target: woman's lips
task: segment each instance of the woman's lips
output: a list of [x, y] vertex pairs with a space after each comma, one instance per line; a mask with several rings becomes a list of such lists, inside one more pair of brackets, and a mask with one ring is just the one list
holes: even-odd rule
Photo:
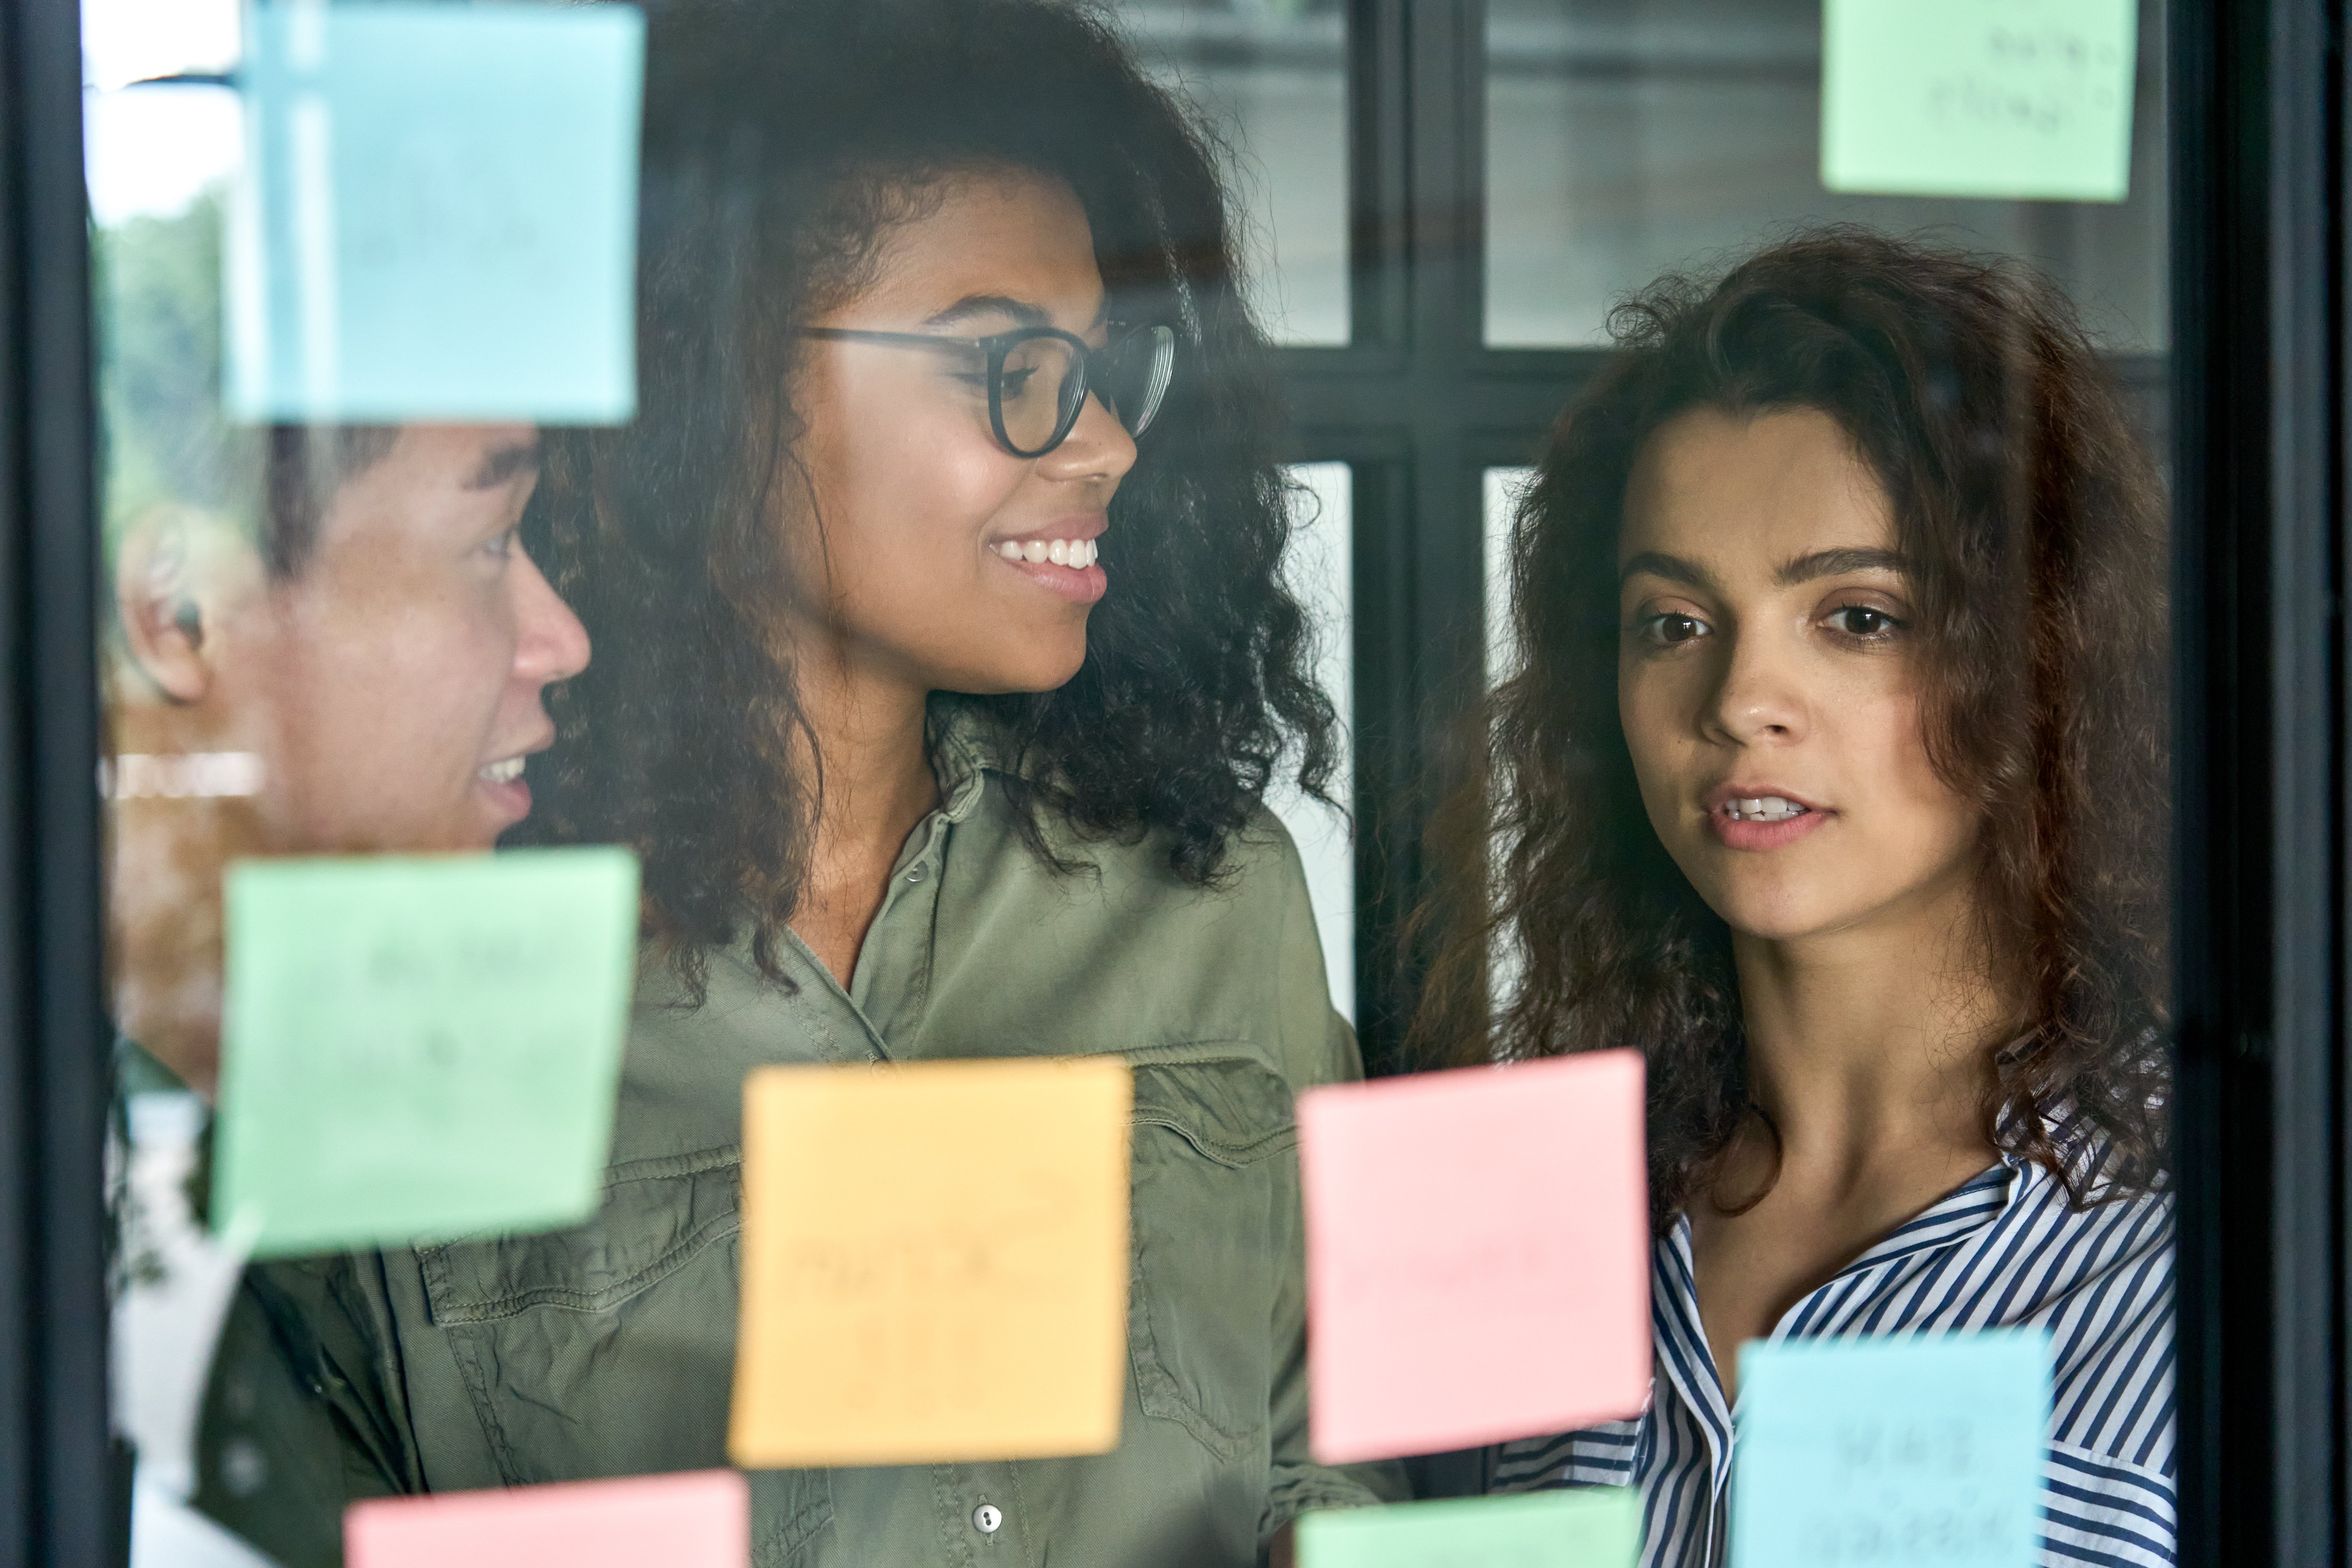
[[1703, 815], [1710, 831], [1725, 846], [1735, 850], [1759, 851], [1780, 848], [1803, 838], [1821, 826], [1833, 813], [1824, 808], [1806, 806], [1785, 796], [1762, 794], [1754, 795], [1711, 798]]
[[999, 563], [1029, 578], [1033, 582], [1069, 602], [1088, 605], [1099, 600], [1107, 591], [1107, 574], [1096, 558], [1098, 550], [1093, 540], [1071, 541], [1087, 563], [1082, 566], [1066, 563], [1073, 552], [1069, 547], [1053, 552], [1065, 555], [1063, 563], [1052, 559], [1032, 560], [1025, 546], [1037, 542], [1008, 541], [991, 547], [990, 553]]

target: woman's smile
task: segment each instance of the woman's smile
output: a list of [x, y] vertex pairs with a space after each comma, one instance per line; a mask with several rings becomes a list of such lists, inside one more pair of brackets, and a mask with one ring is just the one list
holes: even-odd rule
[[1029, 532], [990, 540], [986, 548], [999, 560], [1053, 594], [1075, 603], [1091, 605], [1103, 597], [1108, 586], [1107, 574], [1098, 563], [1099, 538], [1108, 529], [1107, 518], [1100, 513], [1063, 520]]

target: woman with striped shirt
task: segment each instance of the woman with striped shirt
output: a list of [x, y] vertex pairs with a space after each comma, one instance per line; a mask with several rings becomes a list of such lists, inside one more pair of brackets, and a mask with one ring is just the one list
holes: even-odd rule
[[2165, 771], [2161, 494], [2081, 326], [2053, 288], [2015, 266], [1841, 228], [1779, 243], [1708, 283], [1670, 278], [1620, 308], [1615, 358], [1560, 424], [1514, 526], [1512, 596], [1522, 665], [1492, 702], [1484, 773], [1448, 817], [1453, 906], [1416, 1033], [1431, 1057], [1461, 1062], [1636, 1045], [1648, 1059], [1655, 1378], [1637, 1417], [1490, 1454], [1495, 1489], [1611, 1483], [1642, 1493], [1644, 1568], [1720, 1563], [1736, 1481], [1737, 1351], [1743, 1342], [2038, 1326], [2052, 1335], [2055, 1390], [2043, 1475], [2043, 1562], [2153, 1564], [2173, 1560], [2171, 1201], [2165, 1188]]

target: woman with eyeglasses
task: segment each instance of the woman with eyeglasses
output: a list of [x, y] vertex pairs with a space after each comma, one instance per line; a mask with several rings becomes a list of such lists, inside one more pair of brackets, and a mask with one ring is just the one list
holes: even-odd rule
[[1125, 1412], [1117, 1451], [1093, 1458], [754, 1475], [755, 1563], [904, 1567], [982, 1562], [1213, 1568], [1282, 1558], [1297, 1513], [1401, 1495], [1392, 1468], [1318, 1466], [1306, 1451], [1300, 1227], [1291, 1103], [1299, 1088], [1360, 1074], [1352, 1032], [1332, 1008], [1299, 859], [1262, 799], [1279, 773], [1318, 789], [1333, 763], [1332, 710], [1307, 677], [1308, 626], [1277, 579], [1288, 527], [1263, 341], [1239, 301], [1226, 199], [1202, 134], [1088, 13], [1044, 0], [681, 0], [650, 12], [638, 418], [625, 430], [551, 436], [534, 536], [599, 653], [555, 706], [560, 742], [530, 776], [551, 840], [627, 843], [643, 856], [647, 943], [603, 1212], [580, 1230], [281, 1270], [285, 1332], [341, 1432], [343, 1490], [437, 1491], [723, 1465], [737, 1324], [740, 1104], [745, 1072], [765, 1064], [1117, 1054], [1133, 1066], [1133, 1263]]

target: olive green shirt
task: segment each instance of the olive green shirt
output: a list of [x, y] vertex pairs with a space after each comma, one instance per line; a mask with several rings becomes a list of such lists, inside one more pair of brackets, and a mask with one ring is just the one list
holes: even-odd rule
[[[761, 1065], [1117, 1053], [1133, 1066], [1132, 1270], [1126, 1402], [1119, 1447], [1097, 1458], [754, 1474], [753, 1562], [759, 1568], [1014, 1564], [1026, 1568], [1213, 1568], [1258, 1563], [1265, 1540], [1304, 1509], [1399, 1499], [1406, 1488], [1394, 1466], [1327, 1468], [1307, 1455], [1301, 1226], [1293, 1100], [1298, 1088], [1360, 1075], [1353, 1034], [1333, 1008], [1296, 849], [1267, 813], [1239, 839], [1227, 876], [1205, 891], [1171, 875], [1160, 841], [1053, 843], [1094, 869], [1057, 872], [1024, 843], [1003, 783], [971, 741], [951, 730], [938, 747], [943, 804], [908, 838], [845, 990], [793, 940], [782, 955], [796, 990], [764, 981], [740, 950], [713, 955], [705, 1005], [688, 1009], [666, 969], [647, 967], [632, 1024], [603, 1210], [579, 1229], [257, 1268], [233, 1321], [207, 1415], [201, 1504], [296, 1567], [332, 1560], [331, 1521], [343, 1498], [378, 1491], [439, 1491], [723, 1466], [740, 1279], [740, 1096], [745, 1073]], [[234, 1445], [255, 1471], [286, 1470], [292, 1489], [257, 1482], [235, 1499], [215, 1473]]]

